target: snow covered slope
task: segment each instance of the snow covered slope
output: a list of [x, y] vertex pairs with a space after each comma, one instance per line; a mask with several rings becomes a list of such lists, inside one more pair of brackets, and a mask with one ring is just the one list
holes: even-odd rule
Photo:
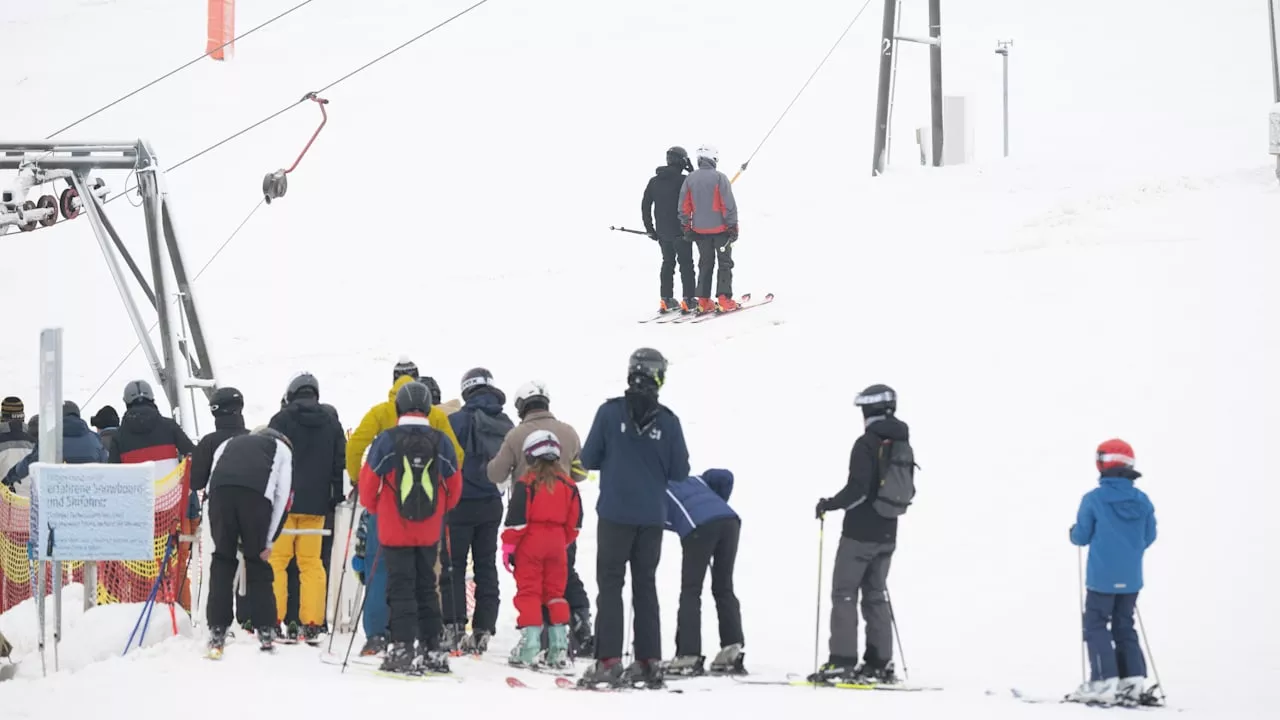
[[[541, 3], [492, 2], [328, 92], [331, 122], [292, 178], [288, 197], [257, 212], [197, 283], [220, 379], [245, 391], [251, 423], [265, 421], [293, 371], [312, 370], [348, 426], [384, 394], [395, 357], [406, 352], [450, 390], [468, 367], [486, 365], [508, 391], [534, 376], [550, 383], [556, 413], [585, 430], [600, 399], [621, 391], [626, 354], [650, 344], [673, 359], [664, 399], [684, 420], [695, 468], [727, 466], [739, 475], [734, 504], [745, 517], [738, 581], [752, 671], [803, 672], [811, 665], [819, 539], [812, 504], [839, 489], [859, 422], [852, 394], [873, 381], [896, 386], [920, 457], [920, 498], [903, 524], [890, 584], [912, 679], [948, 690], [917, 696], [847, 695], [790, 689], [727, 687], [686, 697], [580, 698], [582, 710], [641, 716], [664, 711], [835, 714], [855, 705], [879, 716], [1043, 717], [1056, 711], [1006, 700], [1008, 687], [1058, 695], [1079, 681], [1076, 553], [1065, 538], [1080, 495], [1093, 487], [1092, 448], [1116, 434], [1133, 442], [1161, 523], [1140, 608], [1171, 703], [1198, 717], [1268, 717], [1264, 687], [1280, 670], [1273, 563], [1277, 416], [1276, 237], [1280, 195], [1265, 156], [1266, 36], [1261, 4], [1223, 0], [1209, 13], [1155, 2], [1083, 0], [1059, 7], [991, 0], [946, 9], [948, 89], [981, 102], [980, 166], [917, 170], [909, 129], [925, 123], [924, 53], [900, 67], [894, 172], [873, 181], [867, 175], [879, 9], [870, 9], [735, 187], [743, 214], [737, 290], [779, 294], [773, 306], [695, 326], [637, 326], [656, 295], [657, 250], [646, 240], [607, 232], [608, 224], [635, 224], [640, 189], [669, 144], [718, 143], [726, 170], [743, 162], [856, 7], [828, 0], [785, 12], [768, 2], [655, 0], [641, 5], [563, 0]], [[470, 3], [321, 0], [240, 43], [232, 63], [202, 63], [66, 133], [65, 138], [149, 137], [172, 165], [343, 75]], [[268, 658], [232, 647], [221, 666], [197, 658], [196, 641], [178, 639], [68, 676], [0, 686], [5, 717], [35, 717], [54, 697], [67, 714], [108, 704], [159, 718], [178, 706], [197, 717], [219, 717], [243, 702], [279, 702], [278, 712], [383, 712], [423, 701], [416, 685], [338, 676], [303, 647]], [[5, 17], [10, 78], [5, 136], [41, 137], [200, 52], [200, 4], [136, 0], [102, 4], [47, 0]], [[66, 328], [68, 396], [92, 412], [146, 369], [139, 355], [111, 374], [135, 341], [86, 226], [75, 224], [0, 239], [0, 284], [11, 301], [0, 351], [0, 392], [36, 397], [35, 348], [40, 327]], [[319, 119], [306, 105], [192, 162], [169, 176], [189, 257], [198, 270], [256, 205], [262, 174], [291, 163]], [[998, 162], [999, 68], [993, 41], [1014, 36], [1014, 161]], [[466, 682], [428, 691], [451, 708], [472, 705], [505, 671], [487, 663], [460, 668]], [[660, 573], [665, 639], [673, 638], [680, 546], [670, 537]], [[531, 702], [493, 684], [498, 712], [561, 714], [560, 704]], [[245, 30], [291, 4], [278, 0], [242, 6], [238, 26]], [[140, 250], [140, 214], [117, 201], [112, 216]], [[86, 46], [102, 61], [87, 83], [64, 58]], [[924, 3], [907, 0], [904, 33], [924, 20]], [[835, 521], [825, 537], [824, 589], [838, 536]], [[580, 570], [592, 585], [591, 531], [585, 533]], [[716, 643], [710, 598], [703, 607], [706, 647]], [[129, 45], [102, 41], [144, 28]], [[507, 585], [500, 627], [513, 622]], [[227, 704], [196, 701], [215, 687]]]

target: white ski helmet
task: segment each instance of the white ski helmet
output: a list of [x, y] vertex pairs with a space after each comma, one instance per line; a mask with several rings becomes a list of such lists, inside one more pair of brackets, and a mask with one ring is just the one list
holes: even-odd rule
[[546, 430], [536, 430], [527, 437], [523, 445], [523, 452], [527, 462], [531, 463], [538, 459], [559, 460], [561, 456], [561, 446], [558, 438], [553, 432]]
[[539, 380], [533, 380], [526, 383], [519, 388], [516, 394], [514, 402], [517, 413], [523, 418], [526, 404], [531, 400], [540, 400], [549, 405], [549, 395], [546, 384]]
[[719, 153], [717, 148], [710, 144], [704, 144], [699, 146], [695, 152], [695, 158], [700, 159], [705, 158], [709, 160], [713, 165], [718, 163], [719, 157]]

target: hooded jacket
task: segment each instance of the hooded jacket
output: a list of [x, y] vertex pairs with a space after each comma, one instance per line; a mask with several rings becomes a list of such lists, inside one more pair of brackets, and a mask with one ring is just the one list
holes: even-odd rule
[[161, 475], [178, 467], [179, 459], [192, 453], [195, 447], [185, 432], [172, 418], [162, 416], [154, 404], [147, 402], [137, 402], [127, 410], [122, 419], [114, 444], [109, 452], [109, 462], [129, 464], [151, 461], [156, 463]]
[[700, 235], [720, 234], [738, 225], [738, 212], [729, 177], [717, 170], [714, 164], [706, 158], [698, 158], [698, 169], [685, 178], [680, 191], [679, 207], [679, 220], [683, 230], [689, 230]]
[[[359, 503], [377, 517], [377, 531], [380, 544], [389, 547], [411, 547], [434, 546], [441, 540], [443, 518], [461, 500], [462, 478], [453, 451], [453, 444], [444, 441], [444, 434], [430, 426], [428, 418], [412, 413], [399, 418], [396, 426], [379, 434], [370, 447], [368, 457], [358, 476]], [[435, 433], [438, 450], [435, 460], [443, 490], [442, 497], [438, 494], [434, 515], [422, 521], [409, 521], [401, 516], [395, 495], [398, 489], [400, 468], [395, 467], [395, 448], [397, 436], [404, 433]]]
[[[68, 414], [62, 418], [62, 446], [63, 463], [70, 464], [105, 463], [108, 458], [107, 451], [103, 447], [97, 434], [92, 431], [86, 422], [76, 415]], [[16, 464], [3, 479], [5, 484], [12, 485], [28, 476], [31, 463], [39, 462], [39, 453], [38, 444], [34, 444], [25, 458]]]
[[314, 398], [297, 398], [271, 418], [268, 426], [286, 436], [292, 447], [292, 489], [294, 494], [290, 514], [325, 515], [337, 505], [345, 495], [343, 484], [343, 471], [346, 454], [346, 437], [335, 412], [323, 406]]
[[[404, 385], [414, 381], [410, 375], [397, 378], [388, 394], [387, 402], [373, 406], [366, 414], [356, 429], [347, 440], [346, 455], [346, 470], [354, 485], [361, 474], [364, 455], [378, 434], [397, 426], [398, 416], [395, 406], [395, 396], [399, 389]], [[456, 437], [449, 420], [449, 415], [440, 407], [433, 405], [428, 416], [429, 425], [445, 434], [452, 441], [459, 466], [465, 458], [463, 450]]]
[[27, 434], [22, 420], [8, 420], [0, 423], [0, 479], [6, 477], [11, 469], [24, 460], [35, 446], [35, 439]]
[[[500, 453], [500, 449], [491, 456], [486, 456], [475, 434], [477, 423], [483, 422], [504, 428], [502, 444], [505, 444], [505, 436], [514, 426], [503, 411], [505, 396], [498, 390], [486, 386], [476, 390], [458, 411], [447, 416], [459, 442], [467, 453], [461, 467], [463, 479], [462, 500], [490, 500], [500, 498], [501, 494], [497, 486], [489, 481], [487, 473], [487, 464]], [[478, 418], [482, 413], [486, 418]]]
[[1070, 530], [1070, 540], [1077, 546], [1089, 546], [1086, 577], [1086, 588], [1094, 592], [1113, 594], [1130, 594], [1139, 592], [1143, 587], [1143, 554], [1157, 538], [1157, 526], [1153, 504], [1145, 493], [1134, 486], [1134, 482], [1141, 474], [1129, 468], [1118, 468], [1103, 472], [1099, 479], [1099, 487], [1086, 494], [1080, 503], [1076, 522]]
[[884, 517], [874, 510], [873, 506], [878, 494], [881, 476], [880, 451], [893, 441], [909, 441], [909, 426], [893, 416], [887, 416], [871, 423], [854, 443], [851, 453], [847, 485], [825, 503], [827, 510], [845, 510], [842, 535], [853, 540], [874, 543], [896, 543], [898, 519]]
[[686, 177], [681, 166], [666, 165], [655, 169], [655, 175], [648, 181], [642, 199], [642, 219], [647, 232], [655, 234], [664, 241], [680, 240], [682, 234], [679, 210], [681, 190]]
[[737, 513], [729, 506], [728, 501], [733, 489], [734, 477], [730, 471], [721, 469], [709, 469], [699, 476], [693, 476], [669, 484], [667, 491], [667, 514], [666, 529], [675, 532], [682, 540], [700, 526], [723, 518], [738, 518]]
[[689, 456], [680, 420], [670, 409], [658, 404], [643, 427], [638, 427], [631, 415], [626, 397], [617, 397], [606, 401], [598, 410], [581, 453], [581, 459], [585, 470], [600, 470], [597, 514], [601, 519], [623, 525], [664, 527], [666, 520], [668, 483], [686, 478], [690, 473]]
[[530, 410], [519, 424], [508, 433], [497, 456], [488, 463], [487, 472], [489, 481], [495, 485], [501, 485], [515, 478], [522, 478], [529, 470], [523, 451], [523, 445], [529, 435], [538, 430], [546, 430], [555, 434], [561, 445], [561, 465], [575, 483], [580, 483], [587, 479], [588, 475], [581, 462], [581, 441], [575, 429], [567, 423], [559, 420], [548, 410]]
[[210, 477], [215, 452], [226, 440], [249, 433], [242, 414], [237, 413], [233, 415], [215, 416], [215, 431], [202, 437], [192, 453], [191, 468], [191, 488], [193, 492], [207, 489]]

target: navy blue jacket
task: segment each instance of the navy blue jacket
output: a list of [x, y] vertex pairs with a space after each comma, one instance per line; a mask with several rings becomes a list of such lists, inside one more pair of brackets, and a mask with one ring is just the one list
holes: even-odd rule
[[666, 529], [675, 532], [683, 539], [700, 526], [723, 518], [739, 518], [727, 502], [732, 492], [734, 479], [730, 471], [722, 469], [709, 469], [700, 476], [694, 476], [670, 483], [667, 489], [667, 514]]
[[599, 470], [599, 494], [595, 510], [600, 518], [617, 524], [665, 527], [667, 511], [667, 489], [669, 483], [686, 479], [690, 471], [688, 451], [678, 416], [660, 404], [653, 419], [643, 431], [630, 419], [626, 397], [617, 397], [606, 401], [598, 410], [581, 452], [581, 459], [586, 470]]
[[464, 456], [462, 469], [463, 483], [462, 500], [483, 500], [501, 498], [501, 490], [488, 480], [487, 465], [501, 447], [501, 437], [491, 447], [485, 448], [485, 442], [471, 436], [475, 422], [474, 414], [484, 413], [488, 420], [503, 423], [508, 430], [515, 425], [503, 412], [504, 397], [490, 391], [486, 388], [477, 392], [457, 411], [449, 415], [449, 421], [459, 444], [463, 448]]
[[[63, 463], [70, 464], [107, 463], [108, 455], [99, 438], [81, 418], [73, 415], [65, 415], [62, 419], [63, 449]], [[37, 443], [28, 456], [11, 469], [4, 482], [11, 485], [25, 478], [29, 473], [29, 468], [31, 464], [39, 461], [39, 449]]]

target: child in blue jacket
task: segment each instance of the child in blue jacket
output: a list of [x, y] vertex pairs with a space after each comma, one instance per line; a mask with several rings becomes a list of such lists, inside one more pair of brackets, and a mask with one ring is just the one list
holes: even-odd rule
[[1134, 622], [1138, 594], [1143, 586], [1143, 553], [1156, 540], [1156, 521], [1152, 501], [1133, 484], [1141, 475], [1136, 470], [1132, 447], [1123, 440], [1111, 439], [1098, 446], [1096, 463], [1100, 474], [1099, 487], [1084, 495], [1079, 508], [1077, 520], [1070, 530], [1070, 540], [1077, 546], [1089, 546], [1083, 631], [1092, 670], [1090, 680], [1067, 698], [1072, 701], [1105, 704], [1136, 704], [1143, 702], [1146, 665]]
[[683, 555], [681, 590], [677, 620], [676, 657], [665, 670], [672, 675], [703, 675], [701, 608], [701, 595], [708, 568], [711, 572], [712, 593], [717, 609], [721, 649], [711, 664], [711, 674], [745, 674], [742, 649], [744, 644], [740, 606], [733, 587], [733, 576], [741, 524], [740, 518], [727, 502], [733, 488], [734, 476], [729, 470], [711, 468], [700, 475], [669, 483], [667, 491], [667, 529], [680, 535]]

